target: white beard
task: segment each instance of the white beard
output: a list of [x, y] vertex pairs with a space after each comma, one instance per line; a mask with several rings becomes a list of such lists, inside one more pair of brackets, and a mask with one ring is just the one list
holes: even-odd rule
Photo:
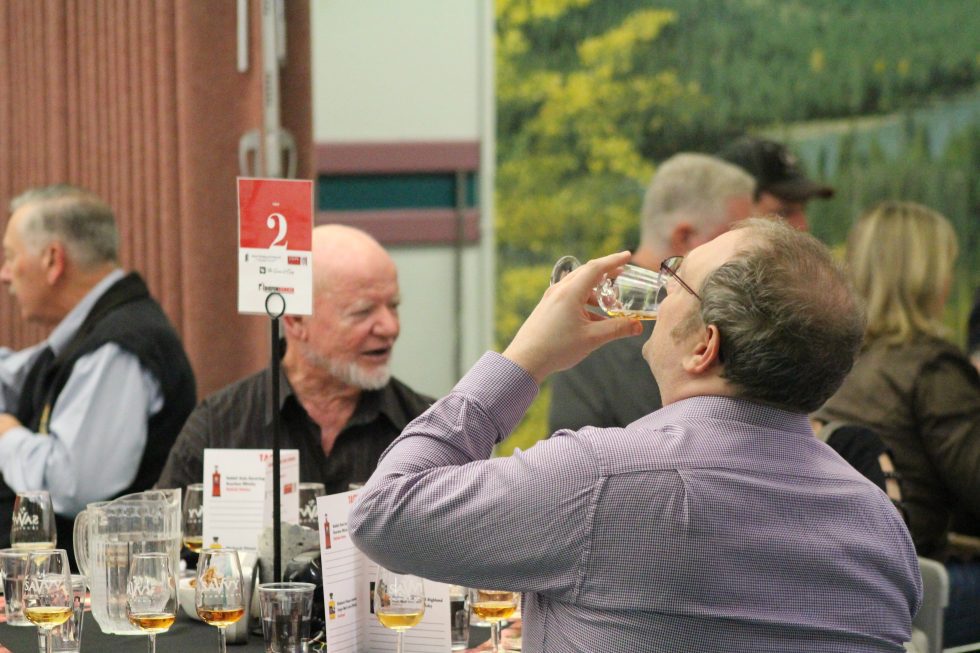
[[347, 384], [363, 390], [380, 390], [388, 384], [391, 376], [389, 364], [371, 370], [363, 369], [357, 362], [343, 363], [337, 363], [333, 361], [327, 361], [327, 369], [332, 376]]
[[301, 350], [303, 356], [310, 364], [323, 370], [343, 383], [364, 390], [379, 390], [387, 385], [391, 377], [390, 366], [386, 365], [370, 370], [363, 369], [356, 361], [341, 363], [322, 356], [303, 346]]

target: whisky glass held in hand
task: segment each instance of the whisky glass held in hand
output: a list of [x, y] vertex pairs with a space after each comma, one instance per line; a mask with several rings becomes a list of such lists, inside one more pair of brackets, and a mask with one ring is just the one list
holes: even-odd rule
[[23, 588], [23, 598], [24, 612], [28, 620], [35, 624], [44, 633], [47, 651], [52, 651], [52, 631], [55, 627], [64, 623], [71, 617], [74, 597], [67, 554], [63, 548], [29, 551], [28, 563]]
[[205, 622], [219, 629], [219, 653], [226, 653], [226, 643], [225, 628], [241, 619], [245, 611], [242, 573], [237, 550], [222, 548], [202, 550], [198, 564], [195, 588], [195, 606], [199, 617]]
[[425, 605], [424, 580], [415, 576], [393, 572], [379, 566], [375, 588], [375, 614], [382, 626], [397, 631], [397, 653], [402, 653], [404, 631], [417, 625], [424, 615]]
[[130, 571], [127, 583], [127, 617], [130, 622], [148, 635], [148, 653], [155, 653], [155, 636], [159, 633], [166, 632], [174, 622], [176, 617], [177, 601], [176, 579], [171, 564], [170, 554], [165, 553], [141, 553], [133, 556], [130, 565]]
[[[593, 301], [607, 315], [613, 317], [623, 316], [641, 320], [655, 320], [661, 300], [666, 296], [665, 280], [661, 274], [647, 269], [626, 264], [618, 275], [613, 276], [605, 275], [593, 291]], [[557, 261], [553, 268], [550, 281], [551, 285], [558, 283], [562, 278], [582, 264], [573, 256], [564, 256]]]
[[520, 605], [520, 596], [518, 592], [484, 589], [471, 589], [469, 598], [472, 612], [483, 620], [490, 622], [493, 648], [493, 653], [503, 653], [501, 642], [500, 631], [501, 622], [512, 618], [518, 613]]

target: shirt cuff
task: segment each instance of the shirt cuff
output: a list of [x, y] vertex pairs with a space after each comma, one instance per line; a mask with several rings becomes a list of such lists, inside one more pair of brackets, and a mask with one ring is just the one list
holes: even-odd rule
[[503, 433], [509, 433], [519, 422], [537, 395], [539, 389], [537, 383], [525, 370], [515, 363], [495, 352], [486, 352], [463, 378], [456, 385], [453, 392], [474, 400], [486, 410], [495, 420]]
[[0, 436], [0, 472], [2, 472], [8, 485], [17, 492], [26, 488], [13, 487], [20, 484], [16, 474], [9, 474], [8, 471], [15, 472], [15, 469], [7, 470], [7, 465], [16, 465], [16, 452], [24, 442], [34, 434], [27, 428], [22, 426], [18, 426], [10, 429]]

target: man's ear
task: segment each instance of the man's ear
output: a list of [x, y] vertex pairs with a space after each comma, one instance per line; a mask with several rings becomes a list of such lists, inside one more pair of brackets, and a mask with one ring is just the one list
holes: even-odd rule
[[721, 342], [720, 333], [716, 325], [711, 324], [706, 327], [691, 351], [684, 357], [683, 364], [686, 371], [693, 375], [700, 375], [710, 372], [713, 366], [720, 363], [720, 348]]
[[66, 250], [64, 244], [58, 241], [52, 241], [43, 247], [40, 256], [41, 264], [44, 271], [45, 278], [49, 285], [53, 285], [64, 276], [68, 263]]
[[306, 318], [300, 315], [287, 315], [283, 317], [284, 331], [292, 339], [300, 341], [306, 341], [308, 329]]
[[674, 254], [685, 254], [695, 247], [694, 238], [697, 232], [695, 228], [688, 222], [679, 222], [671, 231], [669, 240], [670, 244], [670, 252]]

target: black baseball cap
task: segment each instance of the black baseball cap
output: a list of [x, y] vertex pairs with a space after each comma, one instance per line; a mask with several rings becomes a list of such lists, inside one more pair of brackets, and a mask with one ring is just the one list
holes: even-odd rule
[[719, 157], [744, 169], [755, 178], [757, 185], [757, 193], [764, 191], [789, 201], [806, 201], [813, 198], [831, 198], [835, 190], [830, 186], [813, 181], [806, 176], [797, 158], [781, 143], [757, 137], [745, 136], [729, 144], [718, 153]]

